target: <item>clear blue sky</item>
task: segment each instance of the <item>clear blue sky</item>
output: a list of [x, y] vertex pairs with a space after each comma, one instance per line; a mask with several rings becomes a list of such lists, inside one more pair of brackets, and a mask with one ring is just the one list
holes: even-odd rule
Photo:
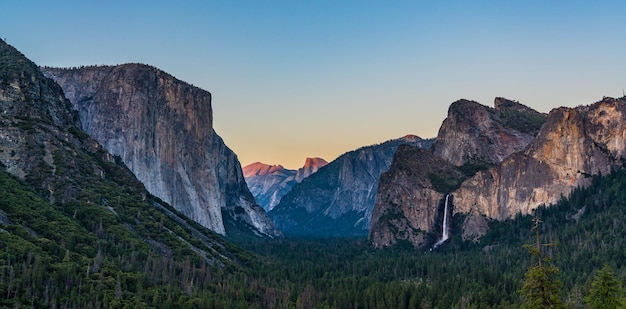
[[137, 62], [149, 64], [213, 93], [214, 128], [238, 155], [243, 165], [257, 161], [297, 168], [304, 163], [305, 157], [318, 156], [331, 160], [346, 151], [409, 134], [430, 137], [435, 136], [450, 103], [463, 97], [491, 106], [495, 96], [505, 96], [547, 113], [552, 107], [588, 104], [599, 100], [604, 96], [621, 96], [626, 84], [626, 1], [349, 1], [230, 1], [37, 1], [3, 1], [0, 5], [0, 36], [40, 65], [67, 66]]

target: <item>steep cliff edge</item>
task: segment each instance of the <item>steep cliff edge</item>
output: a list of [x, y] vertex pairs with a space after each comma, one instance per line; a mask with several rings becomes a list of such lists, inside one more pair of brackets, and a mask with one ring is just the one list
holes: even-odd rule
[[[175, 291], [172, 296], [220, 298], [221, 292], [208, 296], [205, 285], [197, 282], [189, 283], [189, 273], [239, 272], [242, 264], [252, 265], [253, 255], [235, 247], [218, 235], [199, 225], [148, 193], [143, 185], [117, 158], [105, 151], [101, 145], [81, 130], [77, 115], [58, 84], [43, 75], [38, 67], [13, 47], [0, 40], [0, 243], [3, 261], [10, 261], [10, 265], [1, 269], [11, 272], [10, 284], [0, 284], [12, 292], [4, 294], [0, 307], [18, 307], [27, 302], [34, 308], [66, 307], [71, 308], [130, 306], [152, 306], [141, 293], [142, 287]], [[90, 291], [88, 300], [69, 291]], [[159, 264], [173, 271], [155, 274]], [[106, 297], [123, 292], [125, 299]], [[225, 295], [223, 304], [230, 304]], [[127, 284], [115, 285], [116, 280]]]
[[391, 246], [399, 242], [405, 241], [417, 248], [421, 247], [432, 241], [434, 236], [441, 230], [438, 219], [443, 212], [441, 207], [445, 194], [436, 190], [433, 182], [445, 178], [448, 182], [463, 178], [462, 172], [454, 165], [434, 155], [428, 150], [401, 144], [397, 150], [389, 170], [381, 175], [378, 193], [372, 215], [369, 237], [376, 248]]
[[[369, 237], [375, 247], [390, 246], [398, 242], [407, 241], [415, 247], [421, 247], [431, 243], [441, 230], [440, 219], [443, 212], [443, 200], [446, 195], [458, 189], [463, 181], [481, 171], [498, 164], [513, 154], [527, 148], [545, 121], [547, 116], [517, 102], [497, 97], [494, 102], [494, 109], [473, 101], [459, 100], [451, 104], [446, 118], [430, 151], [407, 148], [399, 148], [389, 171], [382, 176], [374, 209]], [[480, 228], [485, 228], [484, 217], [479, 214], [471, 217], [467, 225], [466, 238], [474, 238], [483, 232]], [[451, 204], [456, 205], [458, 193], [454, 193]]]
[[267, 215], [255, 202], [245, 183], [240, 165], [235, 154], [228, 148], [212, 128], [211, 96], [208, 92], [178, 80], [170, 75], [153, 67], [139, 64], [126, 64], [117, 66], [86, 67], [78, 69], [44, 69], [45, 74], [60, 84], [74, 108], [79, 114], [83, 129], [113, 154], [119, 156], [122, 160], [151, 193], [169, 203], [186, 215], [206, 227], [220, 234], [228, 234], [224, 222], [224, 216], [229, 216], [258, 233], [273, 236], [280, 234]]
[[[605, 98], [601, 101], [591, 105], [572, 108], [557, 108], [551, 111], [542, 125], [543, 116], [512, 101], [496, 100], [496, 115], [476, 105], [472, 110], [450, 107], [463, 112], [453, 118], [449, 117], [443, 125], [443, 142], [439, 137], [433, 148], [434, 155], [439, 155], [458, 166], [467, 178], [460, 184], [452, 182], [445, 186], [437, 186], [436, 178], [430, 177], [430, 184], [424, 180], [425, 171], [417, 169], [411, 163], [429, 162], [426, 154], [416, 155], [398, 154], [384, 182], [382, 176], [375, 212], [381, 214], [378, 225], [373, 225], [369, 236], [376, 247], [388, 246], [399, 240], [408, 240], [417, 247], [427, 244], [426, 236], [433, 236], [433, 216], [428, 210], [435, 206], [434, 201], [418, 201], [415, 197], [433, 195], [431, 190], [441, 193], [453, 192], [453, 213], [466, 215], [462, 228], [463, 239], [475, 240], [487, 232], [487, 219], [504, 220], [519, 214], [528, 214], [542, 204], [549, 205], [568, 195], [575, 188], [589, 186], [592, 175], [609, 173], [624, 166], [626, 149], [626, 101], [622, 99]], [[478, 158], [494, 164], [471, 175], [466, 168], [469, 158]], [[522, 146], [519, 142], [526, 139], [510, 139], [511, 136], [531, 135], [538, 130], [536, 137], [519, 151], [502, 158], [502, 155]], [[451, 119], [461, 119], [461, 114], [474, 116], [481, 121], [470, 118], [456, 126], [445, 123]], [[467, 136], [478, 137], [486, 142], [483, 150], [479, 147], [482, 143], [472, 142]], [[395, 221], [383, 220], [391, 208], [395, 214]], [[457, 153], [451, 152], [450, 140], [458, 141]], [[488, 133], [494, 128], [504, 128], [504, 134]], [[406, 237], [414, 231], [420, 231], [421, 238]], [[455, 127], [472, 134], [454, 132]], [[493, 119], [499, 120], [500, 124], [489, 125]], [[385, 229], [385, 224], [395, 227]], [[511, 141], [513, 145], [506, 145], [506, 141]], [[468, 146], [461, 141], [470, 141]], [[497, 136], [495, 140], [486, 137]]]
[[391, 140], [381, 144], [361, 148], [342, 155], [322, 168], [316, 173], [305, 179], [282, 198], [280, 202], [269, 214], [285, 234], [305, 236], [325, 237], [367, 235], [369, 228], [378, 186], [378, 181], [381, 174], [389, 169], [395, 151], [399, 145], [404, 144], [425, 147], [430, 147], [431, 140], [425, 140], [413, 135], [409, 135], [402, 138]]
[[[53, 154], [65, 141], [79, 147], [79, 140], [69, 132], [76, 132], [80, 125], [78, 118], [71, 108], [71, 104], [64, 96], [61, 87], [52, 80], [44, 77], [37, 66], [13, 47], [0, 40], [0, 167], [5, 167], [7, 171], [23, 180], [27, 178], [40, 177], [45, 179], [49, 172], [54, 169]], [[54, 200], [52, 193], [57, 186], [56, 182], [51, 180], [45, 180], [39, 190], [50, 191], [50, 200]], [[54, 175], [49, 175], [52, 180]]]
[[538, 112], [516, 102], [501, 98], [496, 98], [494, 104], [495, 109], [485, 106], [473, 101], [463, 100], [456, 101], [450, 105], [447, 117], [442, 124], [432, 149], [434, 154], [458, 166], [471, 161], [480, 161], [492, 164], [499, 163], [511, 154], [521, 151], [531, 142], [545, 120], [546, 115]]
[[319, 170], [322, 167], [327, 165], [328, 163], [327, 161], [321, 158], [306, 158], [305, 163], [303, 167], [297, 170], [295, 177], [296, 182], [299, 183], [303, 181], [303, 180]]
[[307, 158], [303, 167], [297, 170], [293, 170], [287, 169], [280, 165], [269, 165], [258, 162], [248, 165], [243, 168], [243, 173], [247, 184], [257, 203], [267, 211], [271, 210], [279, 203], [281, 199], [296, 183], [300, 183], [305, 178], [316, 172], [322, 167], [328, 164], [324, 159], [318, 158]]
[[554, 203], [563, 196], [567, 196], [577, 186], [586, 187], [590, 182], [590, 176], [601, 173], [606, 174], [612, 170], [623, 167], [626, 149], [626, 102], [620, 99], [606, 98], [592, 105], [573, 108], [560, 107], [551, 111], [545, 124], [536, 138], [527, 149], [508, 158], [500, 164], [478, 174], [464, 182], [459, 189], [455, 191], [455, 212], [465, 213], [473, 211], [483, 214], [490, 218], [501, 220], [511, 217], [518, 213], [527, 214], [540, 205]]

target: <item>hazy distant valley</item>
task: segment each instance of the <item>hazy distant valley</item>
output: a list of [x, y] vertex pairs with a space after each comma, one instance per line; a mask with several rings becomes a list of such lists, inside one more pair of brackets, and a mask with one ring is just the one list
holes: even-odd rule
[[[520, 290], [528, 278], [523, 274], [536, 263], [523, 247], [541, 236], [541, 242], [559, 244], [539, 251], [539, 257], [552, 256], [560, 274], [552, 276], [560, 302], [574, 309], [591, 303], [596, 272], [606, 263], [620, 285], [626, 280], [626, 207], [626, 98], [606, 98], [586, 106], [556, 108], [546, 114], [509, 99], [495, 97], [493, 108], [464, 98], [451, 103], [436, 138], [408, 135], [352, 150], [329, 162], [319, 158], [307, 158], [298, 171], [258, 162], [242, 168], [236, 154], [213, 128], [212, 96], [209, 92], [185, 83], [154, 67], [142, 64], [64, 68], [39, 67], [6, 42], [0, 41], [0, 287], [0, 307], [98, 308], [102, 307], [219, 308], [517, 308], [529, 298]], [[542, 220], [534, 235], [532, 217]]]

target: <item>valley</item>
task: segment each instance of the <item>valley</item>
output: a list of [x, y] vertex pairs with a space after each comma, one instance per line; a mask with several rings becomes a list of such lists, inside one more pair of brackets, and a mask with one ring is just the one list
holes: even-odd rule
[[[0, 296], [0, 307], [76, 308], [518, 308], [534, 301], [521, 288], [531, 280], [527, 272], [537, 268], [534, 253], [559, 271], [546, 281], [556, 287], [558, 302], [575, 309], [591, 303], [599, 269], [611, 269], [619, 285], [616, 300], [624, 302], [626, 227], [626, 98], [605, 98], [593, 104], [573, 108], [561, 107], [544, 114], [513, 100], [497, 97], [492, 108], [463, 98], [452, 103], [436, 137], [425, 139], [411, 134], [349, 151], [329, 162], [309, 157], [298, 171], [258, 162], [242, 168], [236, 155], [213, 129], [212, 93], [183, 82], [153, 66], [141, 64], [63, 68], [40, 67], [12, 46], [0, 40]], [[541, 245], [533, 251], [536, 239]]]

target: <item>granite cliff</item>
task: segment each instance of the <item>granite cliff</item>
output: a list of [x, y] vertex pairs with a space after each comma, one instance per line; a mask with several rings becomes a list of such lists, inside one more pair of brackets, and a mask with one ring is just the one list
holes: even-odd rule
[[480, 172], [463, 183], [455, 193], [455, 212], [467, 213], [476, 212], [493, 219], [502, 220], [512, 217], [518, 213], [527, 214], [542, 204], [548, 205], [556, 202], [563, 196], [568, 196], [573, 188], [589, 186], [591, 180], [590, 175], [606, 174], [623, 166], [626, 149], [626, 102], [622, 99], [604, 98], [603, 100], [589, 106], [582, 106], [575, 108], [557, 108], [551, 111], [543, 128], [528, 148], [507, 158], [500, 164]]
[[257, 203], [267, 211], [271, 210], [279, 203], [281, 198], [297, 183], [300, 183], [305, 178], [316, 172], [320, 168], [328, 164], [324, 159], [318, 158], [307, 158], [303, 167], [297, 170], [293, 170], [287, 169], [280, 165], [269, 165], [258, 162], [248, 165], [243, 168], [243, 173], [247, 184]]
[[461, 100], [455, 102], [449, 107], [448, 116], [443, 122], [432, 148], [434, 154], [458, 166], [462, 165], [470, 161], [480, 161], [492, 164], [498, 163], [513, 153], [521, 151], [531, 142], [545, 120], [545, 115], [516, 102], [502, 98], [495, 98], [494, 109], [473, 101]]
[[42, 177], [43, 181], [39, 190], [49, 191], [49, 198], [53, 203], [57, 192], [68, 191], [60, 196], [70, 199], [73, 192], [67, 188], [59, 188], [56, 180], [54, 158], [55, 153], [65, 153], [64, 142], [79, 148], [83, 146], [90, 148], [97, 148], [96, 142], [83, 144], [72, 132], [78, 133], [80, 124], [76, 113], [72, 111], [70, 102], [66, 99], [60, 86], [52, 80], [44, 77], [37, 66], [14, 48], [0, 40], [0, 166], [4, 168], [10, 173], [23, 180]]
[[395, 151], [400, 144], [407, 144], [422, 147], [429, 147], [432, 141], [409, 135], [402, 138], [391, 140], [381, 144], [361, 148], [342, 155], [296, 185], [282, 198], [280, 202], [269, 214], [285, 234], [314, 237], [367, 235], [369, 228], [378, 186], [378, 181], [381, 174], [389, 169]]
[[[234, 246], [208, 229], [202, 227], [150, 194], [130, 170], [81, 129], [77, 114], [57, 83], [43, 75], [39, 68], [13, 47], [0, 40], [0, 243], [3, 261], [11, 262], [2, 268], [12, 275], [0, 285], [12, 292], [3, 295], [0, 307], [19, 307], [27, 301], [32, 308], [96, 308], [118, 306], [150, 306], [137, 291], [145, 287], [178, 290], [181, 295], [207, 295], [203, 285], [188, 282], [190, 272], [213, 273], [240, 269], [243, 261], [250, 261], [250, 254]], [[163, 275], [155, 275], [156, 265], [166, 265], [171, 271]], [[124, 294], [129, 302], [121, 302], [105, 295]], [[79, 290], [90, 291], [88, 299], [75, 295]], [[115, 281], [129, 283], [116, 286]]]
[[444, 178], [446, 182], [463, 178], [463, 174], [456, 166], [434, 155], [428, 150], [407, 145], [400, 145], [396, 152], [389, 170], [381, 175], [375, 205], [371, 219], [369, 238], [376, 248], [391, 246], [399, 242], [407, 242], [416, 247], [420, 247], [432, 242], [434, 236], [439, 235], [442, 210], [445, 194], [435, 189], [437, 182]]
[[[494, 109], [473, 101], [461, 100], [452, 103], [432, 147], [429, 151], [407, 147], [399, 148], [388, 172], [381, 176], [370, 232], [370, 239], [376, 247], [390, 246], [398, 242], [407, 241], [415, 247], [422, 247], [433, 242], [435, 236], [439, 235], [441, 229], [440, 225], [445, 195], [457, 190], [465, 180], [479, 172], [498, 164], [513, 154], [523, 150], [532, 142], [545, 120], [545, 115], [516, 102], [502, 98], [495, 98]], [[467, 227], [484, 228], [480, 216], [472, 216]], [[468, 229], [466, 237], [471, 238], [484, 232]], [[455, 192], [452, 199], [455, 208], [458, 196]]]
[[[59, 69], [45, 68], [44, 73], [59, 83], [79, 116], [83, 130], [100, 143], [111, 153], [119, 157], [145, 186], [149, 192], [167, 202], [200, 224], [220, 234], [229, 234], [226, 226], [250, 228], [254, 233], [271, 236], [280, 234], [262, 208], [257, 205], [247, 187], [237, 157], [224, 143], [212, 128], [212, 114], [210, 93], [181, 81], [156, 68], [140, 64], [126, 64], [117, 66], [98, 66], [75, 69]], [[226, 219], [239, 223], [226, 225]]]
[[296, 182], [299, 183], [303, 181], [303, 180], [319, 170], [322, 167], [327, 165], [328, 163], [327, 161], [321, 158], [307, 158], [303, 167], [299, 168], [296, 172], [295, 177]]
[[[433, 213], [438, 197], [440, 206], [443, 194], [451, 193], [453, 197], [453, 214], [460, 214], [465, 217], [461, 227], [456, 229], [464, 239], [475, 240], [487, 233], [487, 220], [505, 220], [519, 214], [530, 214], [537, 206], [553, 204], [577, 187], [584, 187], [590, 184], [592, 175], [607, 174], [614, 170], [623, 168], [626, 157], [626, 99], [606, 98], [591, 105], [572, 108], [561, 107], [553, 109], [542, 123], [543, 116], [514, 102], [496, 99], [496, 109], [500, 114], [498, 118], [476, 104], [471, 110], [452, 106], [450, 110], [464, 110], [463, 114], [472, 117], [454, 125], [446, 124], [453, 117], [446, 119], [433, 148], [433, 154], [441, 157], [461, 170], [463, 177], [451, 177], [447, 180], [428, 172], [420, 171], [417, 167], [422, 162], [429, 163], [427, 155], [404, 149], [398, 151], [388, 175], [382, 176], [375, 213], [381, 215], [377, 222], [373, 221], [370, 237], [376, 247], [390, 246], [398, 241], [407, 240], [418, 248], [430, 243], [437, 234], [439, 220]], [[474, 170], [466, 168], [473, 158], [490, 164]], [[434, 200], [418, 201], [416, 197], [434, 196]], [[531, 135], [537, 132], [527, 145], [519, 142], [528, 140], [526, 134]], [[479, 133], [486, 128], [499, 128], [495, 131]], [[500, 124], [490, 125], [493, 119], [500, 118]], [[457, 151], [445, 145], [458, 144]], [[430, 176], [430, 185], [425, 180], [424, 173]], [[390, 220], [384, 214], [391, 214], [394, 220]], [[514, 117], [503, 117], [507, 112]], [[455, 128], [459, 128], [462, 133], [454, 132]]]

